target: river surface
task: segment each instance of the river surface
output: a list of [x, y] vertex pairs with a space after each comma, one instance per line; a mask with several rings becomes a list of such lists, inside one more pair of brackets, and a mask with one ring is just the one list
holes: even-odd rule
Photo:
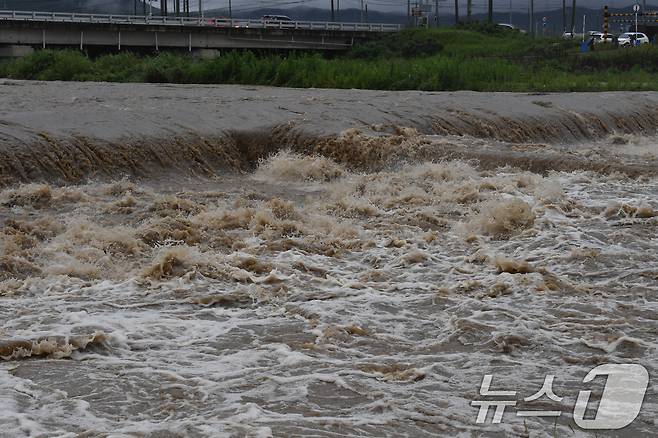
[[[0, 356], [0, 437], [29, 437], [412, 436], [596, 436], [575, 426], [571, 413], [585, 374], [599, 364], [631, 363], [644, 365], [652, 378], [639, 417], [623, 431], [597, 431], [597, 436], [655, 436], [658, 401], [653, 377], [658, 371], [658, 181], [654, 174], [628, 176], [589, 170], [528, 172], [506, 167], [493, 169], [460, 160], [398, 162], [375, 171], [358, 171], [322, 156], [282, 151], [259, 163], [253, 172], [230, 172], [210, 179], [173, 174], [143, 181], [123, 179], [66, 186], [22, 184], [0, 192]], [[507, 408], [500, 424], [476, 423], [480, 386], [486, 374], [493, 374], [491, 389], [516, 391], [516, 406]], [[625, 144], [635, 160], [655, 163], [656, 142], [648, 138]], [[553, 391], [563, 400], [523, 401], [541, 389], [546, 375], [554, 375]], [[520, 409], [561, 411], [559, 418], [517, 417]]]

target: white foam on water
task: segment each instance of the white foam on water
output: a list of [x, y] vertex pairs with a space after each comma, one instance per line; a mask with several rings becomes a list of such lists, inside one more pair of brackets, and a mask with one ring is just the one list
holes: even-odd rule
[[[71, 351], [64, 360], [49, 355], [0, 363], [0, 425], [13, 436], [67, 436], [85, 432], [111, 436], [262, 436], [303, 435], [334, 436], [526, 434], [533, 436], [586, 435], [583, 431], [572, 432], [571, 412], [584, 375], [598, 363], [641, 363], [653, 375], [657, 370], [655, 332], [658, 307], [658, 219], [637, 211], [658, 212], [658, 185], [654, 178], [635, 179], [584, 172], [538, 175], [509, 168], [485, 172], [462, 162], [425, 163], [365, 174], [336, 171], [331, 162], [311, 163], [313, 172], [288, 168], [270, 160], [255, 176], [245, 175], [237, 186], [218, 194], [190, 191], [176, 194], [178, 201], [151, 188], [133, 191], [134, 206], [115, 206], [126, 192], [111, 194], [96, 184], [77, 187], [86, 201], [23, 207], [20, 224], [4, 229], [2, 254], [13, 273], [2, 281], [2, 338], [15, 340], [66, 339], [103, 332], [103, 340]], [[518, 419], [509, 411], [502, 424], [476, 424], [477, 409], [471, 406], [485, 374], [494, 374], [495, 388], [517, 390], [520, 400], [538, 391], [546, 374], [555, 374], [555, 392], [565, 400], [541, 404], [540, 409], [563, 409], [560, 420]], [[658, 405], [651, 394], [630, 433], [651, 434]], [[40, 237], [30, 226], [34, 214], [46, 211], [53, 218], [51, 235]], [[266, 192], [257, 197], [248, 195], [253, 178], [266, 181], [273, 193], [289, 193], [288, 202]], [[67, 256], [69, 271], [45, 269]], [[92, 233], [79, 231], [84, 220], [95, 227]], [[331, 169], [331, 178], [318, 178], [318, 169]], [[20, 192], [32, 200], [34, 186]], [[312, 175], [313, 192], [303, 175]], [[271, 160], [290, 159], [285, 153]], [[75, 268], [83, 262], [90, 270]]]

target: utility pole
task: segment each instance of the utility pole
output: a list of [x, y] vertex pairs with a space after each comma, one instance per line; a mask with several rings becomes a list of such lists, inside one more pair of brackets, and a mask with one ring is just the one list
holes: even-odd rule
[[531, 34], [532, 34], [532, 28], [533, 30], [532, 23], [532, 19], [530, 6], [528, 3], [528, 33]]
[[407, 0], [407, 25], [410, 26], [411, 24], [411, 0]]
[[436, 28], [439, 28], [439, 0], [435, 0], [435, 24]]
[[363, 23], [364, 21], [364, 0], [361, 0], [360, 5], [360, 23]]
[[204, 16], [203, 5], [203, 1], [201, 0], [199, 0], [199, 15], [202, 19]]
[[470, 23], [472, 19], [472, 0], [467, 0], [467, 22], [469, 22]]
[[228, 0], [229, 14], [229, 19], [233, 20], [232, 11], [232, 0]]
[[335, 13], [334, 0], [331, 0], [331, 22], [335, 22]]
[[563, 29], [563, 33], [566, 32], [566, 19], [567, 21], [566, 14], [566, 0], [563, 0], [562, 3], [562, 19]]
[[493, 0], [488, 0], [488, 22], [491, 23], [493, 22]]
[[455, 25], [458, 25], [459, 23], [459, 0], [455, 0]]
[[574, 37], [575, 31], [576, 8], [576, 0], [573, 0], [572, 4], [572, 8], [571, 27], [572, 37]]
[[532, 29], [531, 34], [534, 38], [535, 33], [534, 18], [534, 0], [530, 0], [530, 25]]

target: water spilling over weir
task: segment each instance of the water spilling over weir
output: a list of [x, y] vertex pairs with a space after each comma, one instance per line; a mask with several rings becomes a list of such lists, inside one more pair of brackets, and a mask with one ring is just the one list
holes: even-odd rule
[[[2, 116], [0, 219], [0, 398], [2, 430], [11, 436], [343, 436], [496, 436], [589, 436], [570, 419], [578, 388], [587, 372], [600, 363], [640, 363], [655, 375], [657, 354], [655, 341], [658, 282], [658, 197], [655, 105], [643, 97], [547, 96], [342, 92], [199, 87], [189, 98], [190, 87], [135, 87], [66, 84], [63, 91], [36, 84], [40, 101]], [[558, 419], [517, 419], [511, 409], [500, 424], [476, 424], [478, 391], [484, 374], [494, 374], [495, 389], [514, 389], [521, 408], [564, 411]], [[651, 384], [639, 418], [615, 436], [649, 436], [658, 408]], [[535, 405], [522, 400], [538, 391], [546, 374], [555, 374], [554, 391], [564, 399]], [[172, 101], [196, 114], [173, 116]], [[81, 109], [62, 111], [68, 102], [80, 102]], [[16, 104], [19, 95], [8, 90], [4, 98]], [[266, 106], [254, 115], [253, 101]]]

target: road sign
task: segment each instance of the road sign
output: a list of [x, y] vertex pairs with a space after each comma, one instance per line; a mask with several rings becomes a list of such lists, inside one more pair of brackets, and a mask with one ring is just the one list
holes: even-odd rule
[[640, 12], [641, 8], [641, 5], [639, 4], [635, 4], [633, 7], [633, 11], [636, 13]]

